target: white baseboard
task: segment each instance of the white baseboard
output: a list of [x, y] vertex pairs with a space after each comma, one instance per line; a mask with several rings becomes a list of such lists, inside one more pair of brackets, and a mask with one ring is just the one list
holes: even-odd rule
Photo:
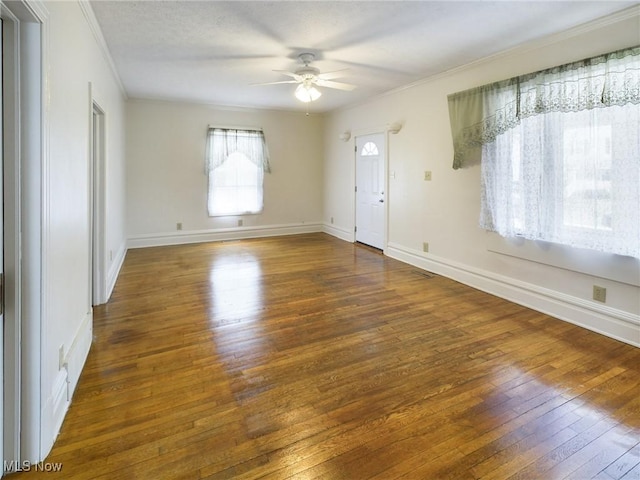
[[110, 298], [114, 288], [120, 271], [124, 262], [126, 256], [127, 248], [127, 242], [123, 242], [116, 254], [116, 256], [108, 272], [106, 286], [106, 292], [105, 303]]
[[76, 386], [90, 350], [93, 338], [93, 315], [91, 311], [85, 317], [77, 333], [67, 351], [65, 361], [69, 374], [70, 397], [72, 396]]
[[640, 316], [603, 305], [599, 305], [568, 295], [491, 272], [460, 264], [430, 254], [426, 255], [418, 250], [409, 249], [397, 244], [390, 243], [385, 251], [388, 256], [425, 270], [453, 279], [477, 289], [596, 332], [635, 346], [640, 348]]
[[227, 240], [238, 240], [242, 239], [289, 235], [322, 232], [322, 223], [301, 223], [299, 224], [273, 225], [252, 227], [244, 227], [191, 231], [183, 231], [136, 235], [129, 237], [128, 242], [128, 248], [143, 248], [147, 247], [198, 243]]
[[41, 450], [43, 458], [38, 461], [42, 461], [47, 456], [53, 446], [71, 402], [72, 397], [88, 355], [92, 341], [92, 314], [88, 313], [83, 320], [73, 340], [68, 348], [63, 365], [59, 370], [55, 377], [52, 389], [43, 407], [42, 420]]
[[54, 383], [52, 399], [53, 405], [53, 424], [54, 438], [59, 432], [66, 413], [70, 404], [69, 383], [69, 378], [67, 368], [63, 367], [56, 376]]
[[351, 231], [328, 224], [322, 224], [323, 229], [322, 230], [323, 232], [348, 242], [355, 242], [355, 233]]

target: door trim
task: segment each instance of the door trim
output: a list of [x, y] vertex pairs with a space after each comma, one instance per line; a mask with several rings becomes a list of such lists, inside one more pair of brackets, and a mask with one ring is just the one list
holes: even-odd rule
[[88, 313], [92, 311], [93, 306], [105, 303], [107, 299], [106, 289], [105, 254], [105, 126], [105, 113], [93, 96], [92, 84], [89, 82], [90, 108], [90, 123], [89, 180], [89, 223], [91, 232], [89, 249], [90, 253], [89, 266], [89, 278], [91, 287], [89, 292]]
[[357, 196], [356, 192], [357, 172], [357, 164], [358, 152], [356, 151], [357, 139], [360, 137], [372, 135], [382, 135], [385, 143], [384, 147], [383, 170], [383, 179], [385, 196], [385, 200], [383, 208], [383, 240], [382, 251], [385, 255], [388, 245], [388, 217], [389, 205], [391, 196], [389, 190], [388, 168], [389, 156], [389, 130], [386, 128], [371, 130], [364, 130], [355, 132], [353, 138], [353, 165], [352, 176], [353, 180], [352, 197], [353, 212], [352, 229], [352, 234], [353, 242], [356, 243], [356, 233], [355, 231], [357, 219]]
[[[5, 126], [11, 130], [4, 136], [9, 145], [5, 150], [5, 185], [12, 183], [4, 195], [9, 207], [5, 210], [5, 241], [9, 240], [5, 261], [8, 306], [10, 311], [5, 320], [9, 329], [5, 344], [3, 376], [7, 387], [3, 412], [3, 458], [16, 468], [23, 461], [39, 461], [43, 459], [42, 436], [41, 356], [42, 320], [47, 305], [43, 277], [47, 249], [46, 234], [47, 221], [48, 123], [46, 105], [47, 23], [48, 13], [41, 0], [18, 0], [0, 4], [3, 17], [9, 20], [6, 25], [12, 30], [11, 58], [12, 74], [11, 111], [5, 117]], [[6, 349], [7, 342], [11, 342], [13, 347]]]

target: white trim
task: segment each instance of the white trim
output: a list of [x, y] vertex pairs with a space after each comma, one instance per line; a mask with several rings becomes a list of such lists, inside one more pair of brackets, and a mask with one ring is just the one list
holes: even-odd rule
[[[315, 111], [306, 112], [306, 110], [294, 109], [287, 107], [282, 107], [252, 106], [233, 104], [226, 104], [205, 100], [198, 101], [191, 99], [186, 99], [170, 97], [142, 96], [128, 98], [128, 102], [141, 103], [149, 102], [155, 103], [180, 104], [190, 106], [209, 107], [220, 111], [237, 112], [270, 112], [287, 113], [298, 116], [313, 117], [324, 117], [329, 111]], [[308, 103], [301, 104], [304, 106]]]
[[63, 363], [68, 372], [69, 392], [69, 399], [71, 399], [77, 385], [92, 344], [93, 334], [93, 314], [91, 312], [86, 314], [66, 353]]
[[500, 255], [505, 255], [572, 271], [607, 279], [634, 286], [640, 286], [640, 259], [636, 258], [612, 254], [542, 241], [527, 240], [523, 238], [505, 238], [496, 233], [486, 231], [487, 250]]
[[88, 302], [88, 311], [92, 310], [92, 305], [99, 305], [107, 302], [106, 285], [106, 267], [105, 236], [106, 229], [105, 222], [106, 214], [105, 209], [106, 153], [105, 149], [106, 127], [105, 112], [94, 97], [92, 83], [89, 81], [89, 122], [90, 128], [89, 137], [88, 168], [88, 223], [90, 227], [89, 244], [89, 269], [88, 274], [90, 287]]
[[52, 405], [52, 410], [53, 426], [51, 430], [56, 433], [54, 435], [56, 438], [60, 429], [70, 403], [69, 392], [69, 378], [67, 368], [65, 367], [59, 371], [54, 380], [54, 385], [52, 391], [52, 395], [51, 399]]
[[2, 68], [4, 79], [2, 105], [2, 123], [4, 131], [2, 150], [4, 161], [3, 191], [5, 203], [4, 230], [4, 258], [5, 294], [4, 331], [2, 337], [2, 364], [3, 385], [0, 389], [3, 395], [2, 403], [2, 447], [0, 451], [3, 461], [19, 460], [20, 448], [20, 405], [21, 393], [20, 362], [22, 343], [21, 335], [22, 309], [21, 301], [22, 291], [21, 233], [22, 228], [21, 209], [22, 188], [21, 161], [21, 147], [19, 139], [20, 125], [19, 109], [20, 83], [18, 62], [19, 58], [19, 21], [12, 11], [0, 5], [2, 19], [3, 51]]
[[336, 227], [335, 225], [324, 223], [322, 226], [322, 230], [323, 232], [343, 240], [351, 243], [355, 242], [355, 234], [353, 229], [350, 231], [340, 227]]
[[52, 389], [43, 407], [43, 446], [47, 447], [44, 451], [46, 456], [55, 442], [71, 402], [71, 400], [90, 349], [93, 335], [92, 326], [92, 314], [88, 313], [83, 320], [78, 331], [74, 337], [55, 378]]
[[[20, 81], [21, 95], [21, 154], [20, 163], [23, 196], [20, 215], [22, 224], [21, 250], [22, 260], [22, 307], [21, 326], [22, 342], [21, 363], [20, 420], [21, 436], [19, 460], [34, 462], [43, 460], [48, 452], [43, 446], [43, 396], [41, 380], [43, 340], [46, 336], [46, 328], [42, 319], [47, 317], [49, 302], [46, 279], [48, 254], [49, 196], [49, 114], [48, 110], [49, 86], [48, 54], [49, 48], [48, 12], [42, 1], [24, 0], [10, 5], [21, 21], [20, 43], [20, 55], [21, 75]], [[29, 77], [34, 79], [33, 85], [28, 81]]]
[[405, 247], [391, 242], [385, 252], [390, 257], [463, 283], [472, 287], [568, 322], [635, 346], [640, 347], [640, 316], [603, 305], [596, 304], [585, 300], [484, 270], [472, 267]]
[[[50, 48], [48, 15], [46, 19], [41, 19], [41, 65], [42, 87], [41, 110], [41, 159], [40, 182], [42, 191], [41, 195], [40, 220], [40, 263], [41, 267], [40, 276], [41, 297], [40, 302], [40, 315], [38, 319], [39, 352], [30, 351], [26, 354], [33, 362], [37, 357], [38, 363], [37, 371], [38, 377], [33, 380], [38, 382], [37, 390], [40, 413], [39, 425], [35, 426], [39, 429], [38, 448], [39, 446], [37, 461], [43, 461], [52, 448], [53, 443], [45, 444], [45, 440], [47, 422], [45, 419], [43, 383], [42, 375], [44, 358], [44, 340], [47, 336], [45, 319], [51, 318], [52, 297], [51, 293], [52, 283], [48, 281], [49, 277], [50, 248], [51, 213], [52, 203], [50, 198], [51, 186], [50, 151], [50, 124], [49, 120], [50, 110], [50, 75], [49, 54]], [[21, 458], [34, 460], [22, 452]], [[23, 398], [23, 405], [26, 403]]]
[[626, 9], [551, 35], [516, 46], [463, 65], [441, 72], [434, 74], [403, 86], [397, 87], [377, 95], [336, 108], [331, 113], [345, 111], [371, 102], [392, 95], [462, 72], [511, 56], [519, 56], [536, 49], [541, 48], [591, 32], [628, 19], [632, 19], [640, 14], [640, 6], [633, 6]]
[[125, 100], [127, 100], [128, 96], [120, 77], [101, 29], [89, 1], [87, 0], [78, 0], [78, 4], [97, 43], [102, 54], [110, 69], [115, 81], [119, 88]]
[[300, 223], [298, 224], [274, 225], [251, 227], [225, 228], [217, 229], [171, 232], [135, 235], [128, 238], [128, 248], [142, 248], [156, 246], [174, 245], [229, 240], [234, 240], [267, 237], [322, 232], [322, 223]]
[[117, 280], [120, 271], [123, 265], [126, 256], [127, 250], [127, 246], [124, 241], [121, 246], [118, 250], [114, 259], [109, 269], [106, 281], [106, 292], [105, 302], [108, 301], [111, 296]]

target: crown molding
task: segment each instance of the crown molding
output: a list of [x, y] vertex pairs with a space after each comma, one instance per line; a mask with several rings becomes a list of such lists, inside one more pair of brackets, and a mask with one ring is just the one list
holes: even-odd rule
[[34, 17], [38, 19], [38, 21], [43, 22], [48, 19], [48, 11], [43, 1], [41, 0], [25, 0], [22, 4]]
[[551, 35], [510, 48], [477, 60], [421, 79], [406, 85], [395, 88], [355, 103], [338, 108], [329, 112], [330, 113], [345, 111], [368, 103], [374, 100], [382, 98], [454, 75], [501, 59], [524, 54], [534, 50], [558, 43], [562, 41], [630, 19], [637, 18], [640, 24], [640, 5], [635, 5], [623, 10]]
[[127, 99], [128, 104], [143, 103], [149, 103], [209, 108], [214, 110], [221, 111], [252, 113], [258, 112], [299, 115], [303, 115], [312, 118], [324, 117], [327, 112], [322, 111], [314, 112], [312, 111], [307, 114], [305, 111], [285, 108], [236, 105], [186, 99], [180, 99], [163, 97], [143, 96], [132, 96]]
[[102, 53], [104, 58], [109, 66], [113, 76], [125, 100], [127, 100], [128, 96], [120, 77], [104, 37], [102, 31], [91, 6], [88, 0], [78, 0], [78, 4], [99, 47]]

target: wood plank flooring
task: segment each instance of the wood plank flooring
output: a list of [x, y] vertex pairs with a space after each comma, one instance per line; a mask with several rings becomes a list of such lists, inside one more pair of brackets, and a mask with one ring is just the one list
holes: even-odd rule
[[373, 250], [321, 234], [130, 250], [110, 302], [95, 309], [95, 340], [61, 433], [47, 462], [63, 462], [61, 473], [17, 473], [10, 480], [37, 478], [94, 479], [550, 479], [640, 479], [640, 349], [613, 340], [393, 260]]

